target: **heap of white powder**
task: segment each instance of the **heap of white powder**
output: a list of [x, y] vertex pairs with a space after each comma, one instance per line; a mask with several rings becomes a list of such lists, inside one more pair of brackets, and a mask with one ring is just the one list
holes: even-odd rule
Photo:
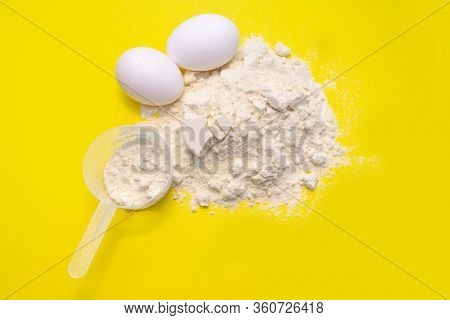
[[290, 57], [290, 49], [279, 42], [273, 51], [261, 37], [254, 37], [246, 40], [233, 60], [222, 68], [208, 72], [185, 72], [184, 77], [186, 86], [183, 96], [173, 104], [159, 108], [142, 106], [142, 114], [148, 124], [157, 128], [170, 145], [174, 167], [173, 187], [181, 194], [186, 191], [193, 195], [192, 206], [194, 212], [198, 206], [234, 206], [240, 202], [296, 205], [299, 200], [301, 188], [315, 189], [319, 179], [328, 169], [337, 165], [345, 150], [336, 141], [338, 130], [333, 113], [319, 84], [315, 82], [307, 65], [296, 57]]

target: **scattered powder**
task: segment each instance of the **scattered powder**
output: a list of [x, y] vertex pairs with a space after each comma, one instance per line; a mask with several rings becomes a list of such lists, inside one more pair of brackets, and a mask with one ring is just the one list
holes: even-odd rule
[[[208, 72], [185, 72], [185, 90], [183, 96], [173, 104], [159, 108], [159, 117], [153, 117], [154, 108], [142, 107], [142, 115], [150, 126], [157, 127], [170, 146], [174, 168], [173, 186], [180, 192], [177, 197], [183, 200], [182, 190], [192, 194], [192, 211], [196, 210], [198, 206], [206, 207], [211, 205], [234, 206], [244, 200], [250, 203], [269, 203], [276, 206], [286, 204], [292, 207], [298, 203], [302, 186], [314, 191], [320, 178], [328, 169], [338, 165], [341, 157], [346, 151], [336, 141], [338, 130], [333, 113], [319, 84], [315, 82], [307, 65], [296, 57], [287, 58], [291, 50], [279, 41], [274, 51], [258, 36], [246, 40], [233, 60], [222, 68]], [[138, 182], [130, 181], [133, 190], [139, 190]], [[187, 134], [185, 129], [193, 129], [194, 134]]]

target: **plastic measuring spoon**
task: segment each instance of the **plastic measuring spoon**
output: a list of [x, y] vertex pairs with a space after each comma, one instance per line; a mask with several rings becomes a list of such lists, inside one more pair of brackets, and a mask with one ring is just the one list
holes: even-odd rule
[[[172, 181], [173, 170], [169, 146], [158, 134], [154, 128], [144, 125], [131, 125], [117, 127], [109, 130], [97, 137], [88, 148], [84, 158], [83, 167], [83, 174], [85, 182], [89, 190], [100, 202], [73, 256], [68, 268], [68, 272], [72, 278], [79, 278], [85, 275], [88, 269], [117, 209], [121, 208], [133, 210], [138, 210], [148, 208], [162, 199], [169, 189]], [[161, 189], [157, 196], [139, 207], [134, 207], [120, 206], [110, 198], [105, 188], [103, 177], [103, 171], [105, 165], [113, 154], [120, 148], [126, 145], [136, 143], [146, 143], [150, 137], [158, 143], [164, 151], [165, 168], [167, 175], [167, 180], [165, 185]]]

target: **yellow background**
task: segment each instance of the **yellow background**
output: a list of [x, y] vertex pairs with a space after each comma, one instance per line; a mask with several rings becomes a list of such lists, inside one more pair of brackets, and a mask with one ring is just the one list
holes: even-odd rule
[[[319, 1], [157, 1], [145, 0], [89, 1], [34, 1], [0, 0], [1, 145], [0, 296], [5, 296], [74, 250], [97, 204], [82, 180], [81, 165], [85, 149], [97, 135], [114, 126], [136, 122], [140, 119], [138, 105], [123, 94], [114, 79], [38, 28], [33, 22], [108, 72], [113, 73], [116, 60], [126, 48], [145, 45], [163, 50], [169, 33], [184, 19], [199, 13], [214, 12], [230, 17], [237, 23], [243, 38], [252, 33], [261, 34], [271, 45], [281, 39], [310, 65], [317, 80], [322, 82], [337, 74], [439, 6], [443, 1]], [[307, 298], [438, 299], [442, 297], [360, 243], [324, 218], [301, 207], [302, 217], [280, 218], [256, 208], [217, 212], [214, 216], [204, 209], [192, 215], [185, 204], [178, 204], [168, 196], [161, 204], [134, 215], [107, 233], [87, 277], [76, 280], [67, 276], [67, 259], [13, 295], [12, 299], [154, 299], [303, 299]], [[337, 79], [336, 87], [326, 91], [343, 132], [340, 142], [352, 148], [350, 165], [336, 171], [336, 175], [308, 197], [308, 202], [322, 214], [443, 295], [450, 297], [449, 169], [450, 111], [449, 95], [450, 53], [450, 5]], [[114, 221], [121, 219], [129, 213], [120, 211]], [[14, 13], [5, 3], [25, 17]]]

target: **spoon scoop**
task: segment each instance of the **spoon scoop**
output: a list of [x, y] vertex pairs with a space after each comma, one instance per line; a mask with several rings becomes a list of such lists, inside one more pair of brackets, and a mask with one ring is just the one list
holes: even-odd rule
[[[83, 174], [85, 183], [92, 194], [99, 200], [99, 204], [91, 219], [87, 228], [73, 256], [68, 268], [69, 275], [74, 278], [79, 278], [85, 275], [88, 269], [117, 209], [120, 208], [131, 210], [139, 210], [147, 208], [160, 201], [169, 190], [172, 180], [173, 173], [170, 150], [166, 142], [161, 138], [156, 130], [150, 126], [146, 125], [128, 125], [113, 128], [105, 132], [96, 138], [88, 148], [84, 158], [83, 167]], [[114, 154], [122, 148], [130, 145], [147, 143], [150, 136], [152, 142], [157, 141], [163, 152], [163, 157], [165, 164], [167, 180], [160, 190], [155, 190], [156, 194], [146, 202], [142, 204], [131, 206], [124, 206], [117, 203], [109, 196], [106, 190], [103, 177], [105, 165]]]

